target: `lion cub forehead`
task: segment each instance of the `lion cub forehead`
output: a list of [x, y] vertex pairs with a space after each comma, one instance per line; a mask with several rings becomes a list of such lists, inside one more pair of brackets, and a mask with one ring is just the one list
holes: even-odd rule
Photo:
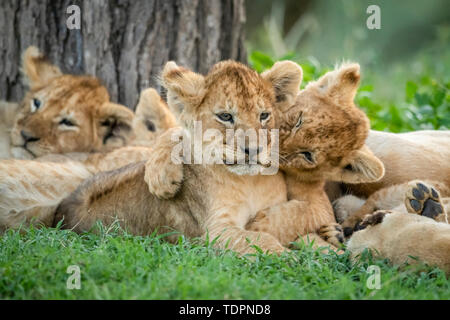
[[59, 95], [64, 96], [69, 96], [73, 94], [89, 95], [98, 99], [105, 101], [109, 100], [109, 95], [107, 89], [102, 85], [98, 79], [90, 76], [84, 76], [64, 75], [54, 79], [49, 83], [42, 87], [38, 88], [38, 91], [42, 90], [50, 92], [50, 95], [57, 96]]
[[274, 89], [270, 83], [262, 78], [260, 74], [248, 67], [240, 63], [233, 61], [224, 61], [215, 65], [208, 74], [205, 79], [208, 91], [207, 95], [216, 100], [216, 105], [219, 104], [224, 108], [228, 109], [249, 108], [261, 110], [271, 107], [275, 99]]

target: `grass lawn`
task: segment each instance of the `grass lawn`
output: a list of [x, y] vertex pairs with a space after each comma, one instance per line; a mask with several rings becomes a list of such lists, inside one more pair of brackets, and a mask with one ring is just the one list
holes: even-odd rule
[[[217, 251], [204, 242], [181, 239], [177, 245], [166, 243], [158, 236], [142, 237], [132, 236], [117, 229], [103, 230], [98, 233], [78, 235], [70, 231], [47, 228], [39, 229], [30, 228], [21, 232], [10, 230], [0, 238], [0, 299], [7, 299], [301, 299], [450, 299], [450, 282], [441, 270], [428, 267], [419, 271], [411, 266], [400, 269], [391, 267], [384, 261], [373, 261], [368, 254], [356, 265], [349, 260], [348, 254], [338, 256], [334, 253], [322, 254], [300, 243], [299, 249], [280, 257], [263, 254], [240, 258], [231, 252]], [[67, 273], [67, 268], [72, 265], [79, 265], [81, 273], [81, 290], [68, 290], [66, 284], [71, 274]], [[366, 282], [372, 273], [367, 272], [368, 265], [378, 265], [381, 271], [381, 290], [367, 289]]]

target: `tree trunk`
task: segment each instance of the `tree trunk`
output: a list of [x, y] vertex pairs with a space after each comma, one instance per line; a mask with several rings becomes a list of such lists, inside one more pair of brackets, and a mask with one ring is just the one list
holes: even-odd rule
[[[160, 89], [157, 78], [166, 61], [173, 60], [182, 65], [204, 73], [216, 62], [225, 59], [232, 59], [245, 62], [244, 35], [245, 13], [244, 0], [47, 0], [0, 0], [0, 100], [20, 101], [24, 93], [24, 87], [20, 78], [20, 55], [30, 44], [40, 48], [52, 62], [59, 66], [64, 72], [76, 74], [89, 74], [99, 77], [109, 90], [112, 100], [134, 108], [141, 90], [147, 87], [153, 87]], [[70, 5], [77, 5], [81, 10], [81, 29], [69, 30], [65, 24], [72, 13], [65, 12]]]

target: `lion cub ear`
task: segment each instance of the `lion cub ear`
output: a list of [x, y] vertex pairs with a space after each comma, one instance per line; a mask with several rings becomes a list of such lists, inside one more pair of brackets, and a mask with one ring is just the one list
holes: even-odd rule
[[350, 157], [349, 162], [342, 167], [337, 173], [333, 180], [338, 181], [349, 183], [366, 183], [375, 182], [379, 180], [384, 176], [385, 170], [383, 163], [377, 158], [367, 146], [363, 146], [362, 148], [356, 151], [352, 157]]
[[22, 70], [31, 88], [42, 85], [46, 84], [52, 79], [62, 75], [61, 70], [56, 66], [50, 63], [45, 56], [41, 53], [37, 47], [29, 46], [25, 51], [22, 57]]
[[261, 76], [265, 79], [272, 83], [275, 90], [276, 99], [277, 105], [282, 108], [291, 106], [294, 102], [299, 92], [303, 74], [302, 68], [297, 64], [291, 61], [279, 61], [274, 64], [272, 68], [262, 73]]
[[133, 127], [142, 126], [146, 127], [148, 131], [154, 132], [159, 131], [164, 131], [177, 125], [175, 117], [168, 107], [164, 100], [160, 96], [156, 90], [152, 88], [148, 88], [141, 92], [139, 101], [135, 111], [135, 117], [133, 121]]
[[205, 94], [205, 80], [203, 76], [185, 68], [178, 66], [175, 62], [171, 61], [165, 65], [162, 74], [162, 84], [167, 90], [167, 99], [170, 107], [177, 118], [185, 109], [194, 108], [200, 104]]
[[127, 145], [130, 140], [135, 137], [132, 129], [132, 125], [134, 117], [134, 113], [125, 106], [109, 102], [108, 102], [101, 105], [98, 109], [96, 114], [97, 130], [98, 138], [101, 142], [103, 151]]
[[317, 87], [320, 93], [329, 97], [334, 100], [338, 104], [346, 104], [351, 102], [354, 100], [360, 81], [360, 65], [357, 63], [345, 63], [338, 67], [333, 71], [327, 73], [318, 80], [309, 84], [308, 87], [313, 86]]

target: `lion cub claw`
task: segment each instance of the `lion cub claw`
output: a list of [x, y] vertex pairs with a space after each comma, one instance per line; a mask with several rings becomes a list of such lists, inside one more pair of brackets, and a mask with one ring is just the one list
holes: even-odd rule
[[337, 223], [332, 223], [323, 226], [319, 229], [318, 233], [321, 238], [335, 246], [339, 248], [342, 244], [344, 241], [344, 235], [342, 227]]
[[445, 211], [438, 191], [431, 186], [419, 181], [420, 182], [415, 181], [410, 183], [408, 189], [406, 193], [405, 201], [405, 205], [409, 213], [417, 214], [423, 216], [428, 217], [437, 221], [445, 221]]
[[356, 231], [362, 230], [368, 227], [369, 226], [373, 226], [382, 223], [383, 220], [386, 215], [393, 213], [389, 210], [378, 210], [373, 213], [369, 214], [366, 215], [358, 226], [355, 230]]

